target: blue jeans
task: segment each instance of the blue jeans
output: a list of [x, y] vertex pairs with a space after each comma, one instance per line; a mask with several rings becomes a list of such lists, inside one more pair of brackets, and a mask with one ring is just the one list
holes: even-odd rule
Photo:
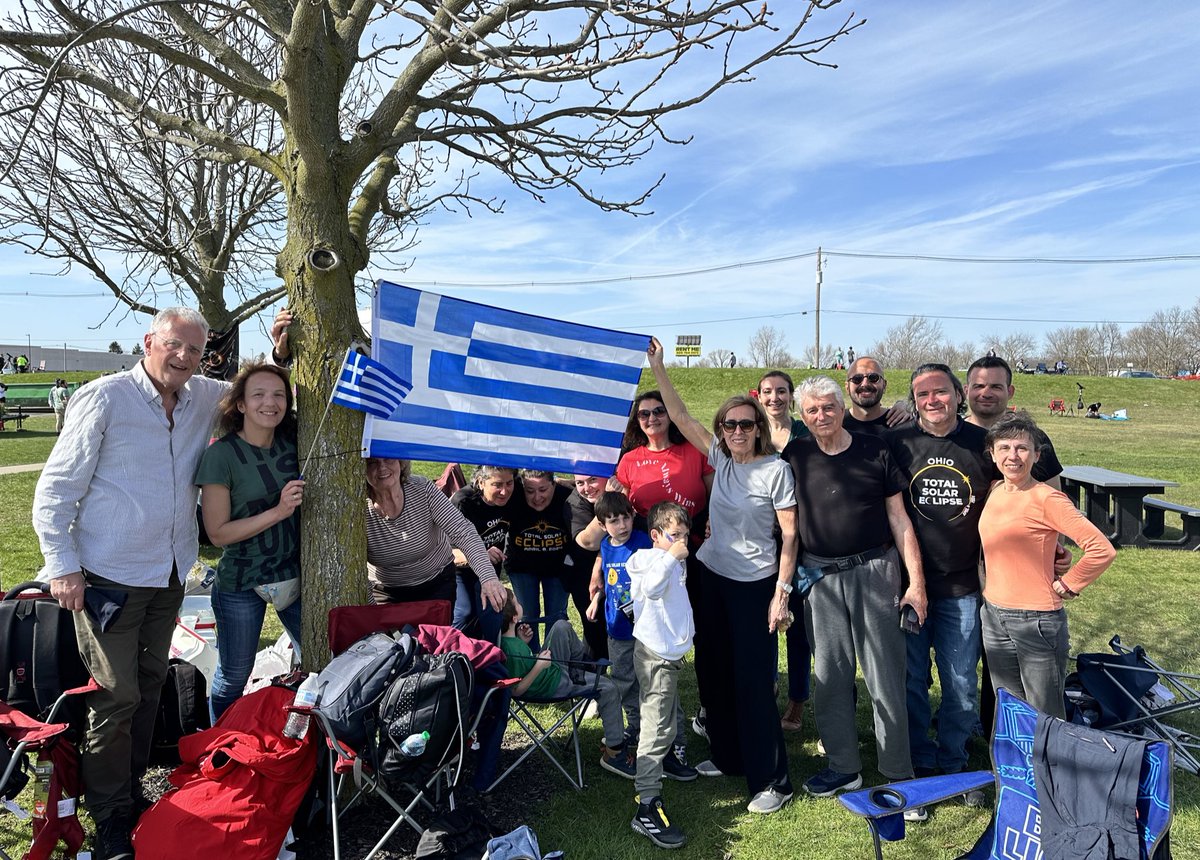
[[[250, 675], [257, 653], [267, 604], [254, 590], [238, 591], [222, 591], [215, 581], [212, 587], [212, 604], [218, 632], [218, 663], [211, 690], [210, 707], [214, 724], [224, 711], [241, 696]], [[301, 636], [301, 599], [297, 599], [279, 614], [280, 620], [298, 648]]]
[[477, 639], [498, 645], [503, 624], [503, 616], [483, 601], [480, 581], [473, 571], [466, 569], [458, 572], [457, 576], [456, 595], [453, 609], [452, 626]]
[[[516, 598], [522, 606], [524, 618], [544, 618], [547, 636], [556, 620], [566, 620], [569, 594], [559, 576], [541, 576], [530, 573], [516, 573], [509, 571], [509, 577]], [[530, 646], [535, 654], [540, 650], [537, 628], [534, 624], [534, 636]], [[544, 605], [540, 601], [544, 595]]]
[[[909, 737], [914, 768], [939, 768], [948, 773], [960, 772], [965, 768], [968, 758], [966, 744], [977, 722], [977, 668], [981, 651], [979, 596], [975, 594], [957, 598], [938, 598], [929, 600], [928, 615], [919, 634], [907, 634], [907, 704]], [[931, 648], [936, 662], [942, 697], [938, 711], [936, 744], [930, 737], [931, 715], [929, 692], [932, 681]]]

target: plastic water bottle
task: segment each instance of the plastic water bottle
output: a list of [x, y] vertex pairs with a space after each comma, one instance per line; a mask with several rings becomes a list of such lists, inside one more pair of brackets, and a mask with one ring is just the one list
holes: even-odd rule
[[402, 754], [408, 757], [415, 758], [421, 756], [425, 750], [430, 735], [428, 731], [424, 731], [420, 733], [413, 733], [404, 740], [400, 746], [400, 750]]
[[[319, 698], [318, 679], [316, 673], [310, 673], [300, 685], [293, 701], [293, 705], [297, 707], [316, 707]], [[310, 726], [311, 718], [308, 713], [296, 712], [291, 712], [288, 716], [283, 733], [285, 737], [300, 739], [304, 738]]]

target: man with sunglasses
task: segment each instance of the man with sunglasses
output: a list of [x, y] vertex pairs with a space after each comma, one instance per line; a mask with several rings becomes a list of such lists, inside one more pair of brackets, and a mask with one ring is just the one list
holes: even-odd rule
[[906, 423], [912, 418], [903, 400], [889, 409], [881, 404], [887, 388], [887, 381], [882, 367], [873, 357], [864, 356], [852, 361], [849, 367], [846, 385], [846, 391], [849, 401], [845, 414], [843, 426], [849, 431], [880, 436], [890, 427]]
[[[916, 422], [887, 432], [885, 438], [906, 481], [905, 504], [920, 544], [928, 601], [928, 616], [920, 631], [907, 637], [907, 701], [910, 744], [916, 776], [961, 772], [968, 762], [967, 743], [978, 722], [976, 673], [981, 651], [978, 608], [980, 596], [978, 565], [980, 550], [978, 521], [992, 476], [992, 467], [984, 452], [984, 430], [963, 420], [959, 414], [965, 399], [962, 385], [947, 365], [930, 362], [915, 369], [910, 380], [910, 396], [915, 408]], [[932, 718], [929, 697], [932, 674], [931, 649], [937, 666], [942, 693], [937, 722], [936, 740], [930, 736]]]

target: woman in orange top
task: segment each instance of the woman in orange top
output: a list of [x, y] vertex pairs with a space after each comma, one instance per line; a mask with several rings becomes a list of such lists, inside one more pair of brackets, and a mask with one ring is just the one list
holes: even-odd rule
[[[1067, 496], [1033, 479], [1031, 471], [1038, 458], [1036, 424], [1025, 412], [1003, 416], [988, 432], [984, 445], [1004, 478], [992, 488], [979, 523], [986, 568], [982, 615], [982, 637], [994, 688], [1005, 688], [1045, 713], [1063, 718], [1065, 712], [1063, 695], [1069, 646], [1067, 620], [1062, 601], [1073, 599], [1112, 563], [1116, 552], [1101, 532], [1076, 509]], [[1056, 577], [1053, 566], [1058, 535], [1063, 533], [1083, 549], [1083, 557], [1061, 577]]]

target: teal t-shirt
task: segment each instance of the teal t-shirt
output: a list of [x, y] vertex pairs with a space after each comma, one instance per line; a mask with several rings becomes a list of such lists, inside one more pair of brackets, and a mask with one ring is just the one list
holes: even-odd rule
[[[528, 644], [516, 636], [502, 636], [500, 646], [506, 657], [506, 664], [510, 677], [524, 678], [535, 666], [535, 656]], [[525, 695], [536, 698], [549, 698], [553, 696], [558, 686], [561, 675], [561, 665], [551, 662], [533, 681]]]
[[[299, 477], [296, 441], [276, 437], [270, 449], [253, 446], [232, 432], [211, 445], [203, 454], [195, 480], [196, 485], [217, 484], [226, 486], [230, 493], [230, 519], [236, 520], [254, 516], [277, 505], [283, 488], [288, 481]], [[299, 510], [285, 520], [246, 540], [226, 546], [217, 567], [220, 588], [229, 591], [245, 591], [261, 585], [285, 581], [299, 576]]]

